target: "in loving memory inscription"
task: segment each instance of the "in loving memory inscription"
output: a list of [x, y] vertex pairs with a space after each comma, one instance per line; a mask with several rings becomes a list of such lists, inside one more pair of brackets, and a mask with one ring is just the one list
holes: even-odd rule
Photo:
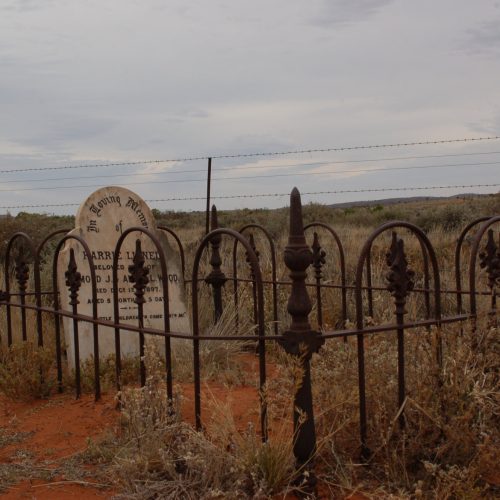
[[[167, 266], [170, 322], [171, 331], [190, 333], [179, 255], [172, 249], [164, 232], [157, 229], [151, 210], [140, 197], [128, 189], [116, 187], [104, 187], [93, 193], [80, 207], [76, 216], [75, 228], [71, 233], [79, 236], [85, 240], [90, 250], [96, 274], [98, 317], [113, 322], [113, 262], [116, 244], [123, 232], [132, 227], [141, 227], [153, 233], [160, 242]], [[144, 326], [161, 329], [164, 325], [163, 308], [163, 292], [159, 251], [148, 236], [139, 232], [134, 232], [126, 237], [117, 260], [119, 318], [121, 322], [136, 325], [138, 319], [134, 285], [130, 280], [129, 266], [133, 263], [137, 238], [141, 241], [142, 251], [148, 273], [148, 283], [145, 289]], [[82, 283], [79, 293], [78, 312], [91, 316], [93, 301], [88, 257], [80, 244], [73, 240], [69, 240], [61, 253], [58, 264], [59, 289], [61, 294], [61, 306], [66, 309], [70, 300], [65, 278], [70, 248], [74, 250], [77, 267], [82, 276]], [[91, 323], [79, 322], [79, 344], [81, 361], [90, 358], [93, 353], [93, 328]], [[114, 332], [112, 328], [99, 326], [99, 346], [100, 358], [114, 353]], [[138, 334], [122, 330], [121, 335], [121, 347], [123, 355], [137, 355], [139, 351]], [[73, 321], [65, 318], [63, 322], [69, 365], [74, 369]], [[160, 337], [152, 337], [146, 340], [160, 342]]]

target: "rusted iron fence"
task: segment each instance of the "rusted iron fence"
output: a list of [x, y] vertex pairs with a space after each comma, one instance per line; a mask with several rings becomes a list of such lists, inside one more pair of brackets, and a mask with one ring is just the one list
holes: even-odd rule
[[[335, 229], [320, 221], [303, 226], [300, 193], [294, 188], [290, 200], [290, 225], [288, 241], [282, 257], [292, 280], [278, 279], [278, 257], [275, 242], [269, 232], [258, 224], [249, 224], [237, 230], [218, 228], [216, 208], [212, 210], [211, 231], [203, 238], [196, 251], [190, 278], [186, 274], [186, 259], [181, 239], [168, 227], [159, 227], [175, 240], [180, 256], [185, 285], [190, 292], [192, 335], [171, 331], [169, 319], [169, 289], [167, 261], [154, 234], [143, 228], [131, 228], [123, 232], [115, 248], [113, 267], [113, 291], [114, 317], [112, 321], [99, 318], [96, 275], [92, 254], [85, 241], [62, 230], [50, 234], [37, 247], [26, 233], [15, 233], [8, 243], [4, 260], [4, 286], [0, 292], [0, 308], [5, 310], [6, 329], [1, 332], [1, 342], [10, 346], [13, 342], [12, 309], [20, 309], [22, 341], [27, 341], [27, 310], [35, 311], [37, 343], [43, 347], [43, 314], [54, 317], [58, 389], [63, 390], [63, 351], [61, 345], [61, 318], [69, 318], [73, 321], [76, 397], [81, 394], [78, 324], [83, 321], [93, 325], [95, 399], [99, 399], [101, 392], [99, 376], [99, 332], [101, 327], [112, 327], [115, 337], [116, 377], [117, 390], [121, 389], [122, 358], [120, 340], [123, 335], [138, 335], [140, 350], [140, 383], [145, 384], [144, 347], [146, 335], [163, 337], [166, 366], [165, 378], [167, 397], [173, 398], [172, 348], [171, 339], [180, 338], [192, 342], [196, 428], [202, 428], [200, 342], [254, 341], [259, 361], [259, 388], [262, 396], [266, 382], [266, 346], [271, 342], [278, 342], [288, 354], [299, 357], [303, 370], [303, 381], [299, 383], [293, 406], [295, 439], [294, 451], [299, 467], [310, 464], [316, 448], [310, 370], [311, 357], [326, 342], [355, 340], [357, 348], [360, 449], [363, 457], [370, 456], [365, 365], [365, 340], [370, 336], [386, 332], [395, 332], [397, 340], [397, 402], [400, 408], [399, 425], [405, 427], [403, 408], [407, 392], [405, 382], [405, 332], [424, 326], [435, 335], [435, 360], [437, 368], [441, 368], [443, 351], [440, 326], [448, 323], [475, 322], [478, 315], [478, 297], [487, 296], [489, 321], [496, 325], [496, 292], [500, 282], [500, 254], [497, 241], [499, 217], [483, 217], [470, 223], [459, 236], [456, 247], [454, 265], [455, 287], [443, 289], [436, 252], [426, 234], [417, 226], [401, 221], [388, 222], [373, 231], [361, 248], [352, 279], [348, 280], [344, 247]], [[136, 240], [136, 250], [128, 268], [130, 281], [134, 287], [138, 321], [135, 325], [121, 321], [119, 315], [119, 290], [117, 284], [117, 261], [123, 241], [141, 233], [146, 235], [156, 247], [160, 256], [164, 322], [162, 330], [145, 327], [143, 313], [148, 280], [140, 241]], [[242, 286], [250, 286], [252, 320], [256, 326], [255, 335], [210, 336], [201, 334], [199, 314], [200, 291], [203, 286], [211, 287], [215, 322], [221, 317], [223, 310], [223, 290], [230, 294], [238, 312]], [[70, 296], [69, 304], [60, 304], [57, 270], [61, 251], [68, 240], [76, 240], [87, 253], [93, 300], [92, 316], [80, 314], [78, 308], [83, 269], [77, 269], [72, 250], [65, 276]], [[373, 249], [386, 232], [391, 232], [391, 242], [386, 254], [386, 282], [384, 286], [372, 286]], [[375, 294], [382, 291], [390, 292], [394, 302], [393, 320], [374, 325], [366, 319], [374, 316]], [[52, 290], [41, 290], [41, 256], [47, 244], [58, 238], [52, 261]], [[409, 266], [402, 234], [416, 237], [421, 256], [421, 276]], [[406, 307], [410, 293], [423, 296], [424, 310], [423, 317], [406, 320]], [[340, 291], [336, 322], [333, 327], [324, 320], [332, 305], [324, 301], [324, 294], [331, 289]], [[232, 256], [229, 275], [224, 274], [221, 244], [223, 237], [232, 240]], [[269, 257], [266, 272], [261, 268], [260, 253], [256, 246], [256, 234], [267, 242]], [[266, 399], [261, 397], [260, 423], [262, 439], [267, 440]], [[325, 280], [323, 270], [328, 259], [337, 270], [338, 282]], [[200, 264], [206, 251], [209, 255], [210, 273], [200, 277]], [[288, 317], [280, 317], [280, 295], [288, 296]], [[456, 309], [443, 311], [442, 300], [444, 296], [455, 298]], [[463, 243], [471, 242], [465, 274]], [[310, 316], [313, 306], [312, 295], [315, 305], [315, 329], [311, 325]], [[482, 268], [486, 283], [478, 284], [478, 268]], [[307, 243], [306, 234], [312, 234], [312, 243]], [[33, 291], [27, 288], [32, 281]]]

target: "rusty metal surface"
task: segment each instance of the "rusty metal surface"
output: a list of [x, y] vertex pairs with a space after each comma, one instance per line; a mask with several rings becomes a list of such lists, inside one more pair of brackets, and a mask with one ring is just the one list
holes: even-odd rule
[[455, 265], [455, 273], [457, 309], [457, 313], [459, 314], [463, 312], [462, 291], [462, 249], [464, 241], [470, 236], [469, 234], [471, 230], [481, 223], [490, 219], [491, 217], [485, 216], [476, 219], [467, 224], [461, 232], [457, 240], [457, 243], [455, 249], [454, 261]]
[[[434, 316], [435, 324], [440, 324], [441, 316], [440, 274], [436, 254], [430, 242], [424, 232], [413, 224], [402, 221], [393, 221], [382, 225], [371, 233], [361, 250], [356, 269], [355, 293], [356, 313], [356, 328], [362, 332], [364, 325], [364, 315], [362, 289], [363, 272], [371, 253], [373, 242], [384, 232], [397, 229], [406, 229], [419, 240], [422, 254], [427, 253], [431, 263], [434, 291]], [[367, 417], [365, 359], [364, 335], [358, 332], [357, 339], [358, 373], [361, 455], [365, 460], [371, 454], [367, 440]], [[407, 271], [401, 251], [401, 243], [393, 237], [393, 246], [390, 251], [387, 263], [391, 266], [396, 263], [396, 267], [392, 271], [391, 279], [393, 280], [390, 291], [397, 294], [396, 300], [402, 301], [402, 292], [408, 292], [409, 281]], [[396, 330], [398, 338], [398, 400], [401, 405], [405, 394], [404, 379], [404, 303], [402, 308], [397, 306], [396, 319]], [[441, 361], [442, 351], [439, 337], [436, 346], [437, 351], [436, 355], [439, 365]]]
[[[311, 228], [324, 228], [332, 238], [336, 245], [339, 261], [341, 280], [340, 285], [332, 285], [321, 283], [320, 288], [327, 288], [331, 286], [333, 288], [341, 288], [342, 312], [342, 324], [337, 326], [344, 328], [348, 317], [347, 304], [347, 291], [349, 288], [346, 282], [346, 269], [344, 248], [337, 232], [329, 224], [315, 221], [304, 226], [304, 232]], [[316, 282], [316, 288], [318, 283]]]
[[[278, 285], [276, 263], [276, 248], [272, 237], [270, 233], [266, 228], [259, 224], [252, 223], [241, 227], [238, 231], [239, 233], [244, 234], [247, 230], [252, 229], [257, 230], [267, 240], [269, 247], [271, 259], [271, 280], [262, 280], [262, 284], [270, 284], [272, 287], [273, 313], [273, 327], [275, 335], [278, 335], [279, 331], [278, 318]], [[232, 258], [233, 286], [234, 302], [236, 310], [236, 318], [238, 323], [239, 318], [238, 303], [239, 297], [238, 286], [238, 282], [250, 282], [254, 285], [254, 281], [251, 276], [249, 279], [242, 278], [238, 278], [237, 263], [237, 256], [238, 240], [235, 240], [233, 245]], [[255, 306], [255, 296], [254, 298], [254, 308]]]
[[220, 246], [222, 239], [221, 235], [215, 231], [219, 228], [218, 223], [217, 210], [214, 204], [211, 211], [211, 231], [212, 237], [210, 241], [211, 251], [210, 266], [211, 264], [212, 269], [208, 276], [204, 279], [206, 283], [212, 286], [213, 299], [214, 303], [214, 317], [216, 323], [220, 318], [223, 311], [222, 294], [222, 290], [227, 280], [225, 275], [221, 268], [222, 261], [220, 253]]
[[[201, 418], [201, 381], [199, 347], [201, 338], [199, 329], [198, 300], [199, 265], [203, 253], [208, 245], [212, 243], [214, 239], [219, 240], [224, 234], [238, 241], [244, 248], [248, 256], [256, 286], [257, 296], [258, 326], [257, 324], [259, 367], [259, 392], [261, 399], [261, 432], [263, 440], [267, 440], [267, 404], [264, 398], [264, 391], [266, 380], [266, 343], [264, 316], [264, 296], [261, 270], [259, 264], [258, 259], [247, 238], [235, 230], [221, 228], [213, 230], [203, 238], [195, 254], [192, 273], [192, 317], [193, 339], [195, 402], [195, 419], [197, 428], [201, 429], [202, 425]], [[237, 335], [236, 339], [244, 339]], [[224, 338], [217, 335], [219, 339]], [[211, 336], [204, 339], [209, 340]]]
[[[482, 222], [474, 238], [470, 253], [469, 268], [469, 288], [470, 292], [469, 296], [470, 304], [470, 314], [475, 319], [477, 315], [476, 282], [476, 267], [480, 251], [480, 247], [484, 234], [487, 233], [492, 226], [500, 221], [500, 216], [496, 216]], [[492, 290], [492, 307], [496, 306], [496, 286]], [[485, 249], [482, 253], [486, 256], [489, 250]], [[486, 265], [487, 258], [483, 261]]]
[[302, 472], [302, 479], [306, 480], [309, 488], [314, 488], [316, 480], [313, 474], [304, 475], [307, 468], [312, 469], [312, 462], [316, 449], [316, 437], [313, 408], [310, 366], [312, 354], [318, 352], [324, 341], [319, 331], [313, 331], [307, 317], [313, 308], [305, 284], [308, 268], [313, 262], [313, 253], [306, 242], [303, 225], [301, 200], [299, 191], [294, 187], [290, 197], [290, 226], [288, 243], [285, 248], [284, 257], [285, 263], [289, 270], [292, 281], [292, 288], [287, 307], [291, 320], [290, 326], [284, 333], [280, 343], [287, 353], [297, 356], [300, 360], [302, 368], [302, 380], [298, 383], [294, 397], [293, 421], [294, 425], [294, 452], [297, 462], [297, 469]]
[[[66, 234], [58, 243], [54, 252], [52, 267], [52, 281], [54, 308], [53, 311], [55, 323], [56, 345], [57, 378], [59, 391], [63, 391], [62, 364], [61, 331], [60, 321], [61, 317], [57, 311], [60, 307], [59, 304], [58, 279], [58, 261], [61, 250], [67, 241], [75, 241], [82, 246], [87, 256], [88, 266], [91, 280], [93, 332], [94, 356], [94, 389], [96, 401], [100, 398], [99, 356], [98, 341], [98, 322], [97, 299], [97, 283], [94, 263], [91, 252], [85, 240], [77, 235]], [[81, 386], [78, 332], [78, 302], [76, 297], [72, 304], [72, 312], [71, 317], [73, 321], [75, 349], [75, 375], [76, 397], [80, 397], [81, 393]], [[68, 269], [69, 273], [79, 274], [75, 264], [74, 268]], [[71, 282], [66, 274], [67, 284]], [[70, 264], [72, 254], [70, 251]], [[71, 280], [76, 279], [71, 276]]]

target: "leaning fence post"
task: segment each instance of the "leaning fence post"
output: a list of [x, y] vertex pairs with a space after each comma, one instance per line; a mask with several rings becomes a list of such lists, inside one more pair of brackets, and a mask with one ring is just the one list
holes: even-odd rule
[[306, 468], [311, 469], [311, 462], [316, 450], [316, 439], [311, 386], [310, 367], [310, 360], [313, 353], [317, 352], [324, 342], [320, 332], [312, 330], [308, 317], [312, 307], [305, 283], [307, 274], [306, 270], [312, 264], [312, 253], [306, 242], [303, 226], [301, 200], [299, 191], [295, 187], [291, 193], [290, 204], [290, 233], [284, 256], [285, 264], [290, 270], [290, 277], [292, 281], [292, 289], [287, 308], [292, 319], [289, 329], [283, 333], [283, 338], [280, 343], [286, 352], [299, 357], [302, 365], [302, 380], [297, 382], [294, 400], [294, 444], [293, 448], [297, 467], [301, 475], [299, 479], [303, 480], [307, 486], [314, 488], [316, 480], [312, 473], [304, 474]]
[[[210, 242], [212, 249], [212, 254], [210, 259], [210, 263], [212, 270], [209, 275], [205, 279], [206, 283], [212, 286], [213, 290], [213, 294], [215, 317], [215, 323], [219, 320], [223, 312], [222, 297], [222, 288], [227, 280], [227, 279], [221, 268], [222, 261], [219, 250], [222, 239], [221, 235], [219, 234], [211, 238]], [[217, 209], [213, 204], [211, 214], [211, 232], [218, 228]]]

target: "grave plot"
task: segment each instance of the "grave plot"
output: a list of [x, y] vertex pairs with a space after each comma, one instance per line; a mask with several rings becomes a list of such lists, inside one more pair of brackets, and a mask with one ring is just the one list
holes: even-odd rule
[[[157, 228], [151, 210], [140, 197], [128, 189], [117, 187], [103, 187], [89, 196], [81, 205], [76, 216], [75, 227], [68, 235], [81, 238], [87, 245], [91, 260], [80, 242], [75, 239], [67, 240], [58, 261], [58, 286], [61, 296], [60, 303], [63, 308], [67, 308], [71, 301], [71, 293], [67, 284], [68, 277], [67, 272], [70, 253], [74, 255], [75, 264], [80, 274], [81, 284], [78, 290], [78, 313], [92, 316], [93, 304], [92, 284], [89, 262], [92, 261], [95, 271], [98, 318], [105, 321], [138, 324], [136, 292], [129, 267], [133, 265], [138, 241], [144, 258], [143, 267], [147, 269], [143, 309], [143, 327], [163, 329], [165, 324], [164, 311], [164, 299], [168, 297], [170, 329], [177, 332], [190, 333], [180, 259], [169, 244], [165, 233]], [[79, 355], [81, 362], [93, 356], [93, 324], [82, 321], [79, 325]], [[99, 326], [99, 353], [102, 358], [115, 352], [115, 333], [112, 327]], [[122, 331], [120, 335], [121, 351], [125, 357], [139, 354], [138, 334]], [[64, 330], [70, 368], [75, 369], [74, 334], [74, 324], [72, 318], [63, 318]], [[152, 234], [159, 244], [159, 249], [147, 233], [136, 231], [132, 232], [124, 239], [118, 256], [114, 256], [118, 241], [123, 234], [134, 227], [143, 229]], [[163, 289], [160, 251], [165, 259], [167, 272], [168, 296]], [[113, 261], [117, 261], [117, 290], [113, 284]], [[118, 318], [114, 317], [114, 296], [118, 304]]]

